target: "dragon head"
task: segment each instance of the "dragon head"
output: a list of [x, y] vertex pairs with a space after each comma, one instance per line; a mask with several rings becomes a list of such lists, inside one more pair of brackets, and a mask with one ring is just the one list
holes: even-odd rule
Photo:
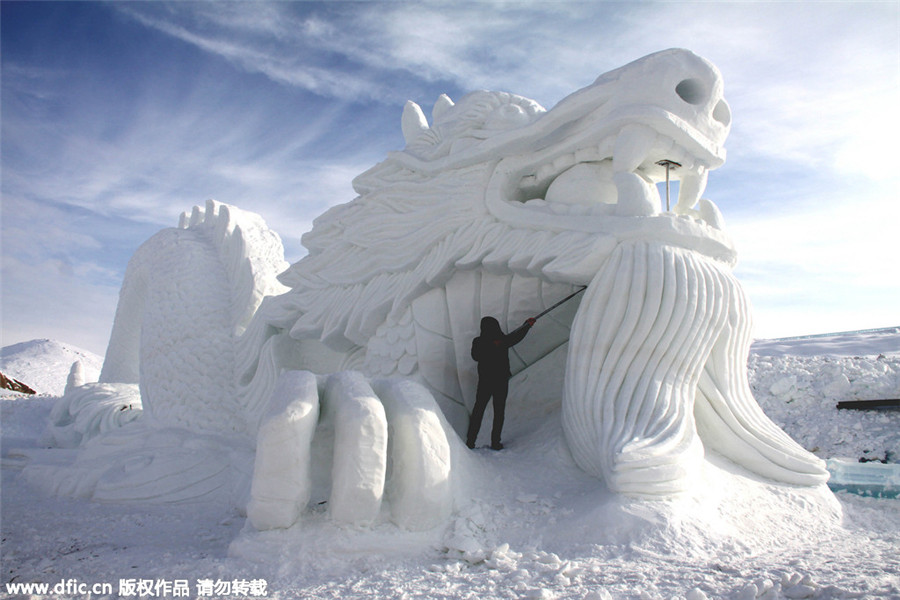
[[[602, 232], [610, 229], [608, 216], [652, 216], [660, 213], [660, 198], [653, 184], [666, 180], [666, 161], [682, 184], [675, 213], [687, 214], [703, 194], [709, 170], [720, 167], [725, 161], [724, 141], [730, 129], [731, 117], [720, 74], [712, 64], [689, 51], [676, 49], [655, 53], [599, 77], [593, 84], [572, 94], [548, 112], [529, 99], [505, 93], [474, 92], [455, 105], [443, 94], [433, 109], [433, 125], [429, 127], [419, 106], [408, 101], [403, 114], [403, 131], [407, 141], [406, 151], [392, 157], [414, 171], [431, 174], [483, 162], [497, 161], [484, 199], [491, 213], [502, 220], [520, 225]], [[358, 190], [370, 190], [369, 179], [378, 179], [381, 170], [376, 169], [356, 179]], [[711, 218], [711, 224], [718, 228], [721, 222]], [[714, 217], [712, 211], [699, 216]]]
[[[687, 50], [673, 49], [655, 53], [600, 76], [593, 84], [566, 97], [548, 112], [534, 101], [508, 93], [480, 91], [465, 96], [455, 104], [443, 94], [434, 105], [431, 125], [418, 105], [408, 101], [401, 120], [407, 146], [360, 175], [352, 182], [360, 197], [323, 213], [302, 240], [310, 252], [279, 278], [292, 289], [289, 303], [300, 316], [291, 328], [293, 337], [320, 337], [336, 349], [363, 346], [390, 311], [396, 314], [415, 297], [446, 282], [455, 270], [481, 267], [536, 277], [552, 283], [587, 284], [614, 247], [623, 240], [652, 239], [692, 249], [731, 266], [737, 257], [716, 205], [701, 199], [709, 171], [725, 162], [723, 143], [730, 128], [730, 111], [724, 99], [722, 78], [714, 65]], [[664, 161], [670, 161], [669, 176], [680, 181], [679, 199], [673, 211], [663, 212], [657, 183], [667, 181]]]

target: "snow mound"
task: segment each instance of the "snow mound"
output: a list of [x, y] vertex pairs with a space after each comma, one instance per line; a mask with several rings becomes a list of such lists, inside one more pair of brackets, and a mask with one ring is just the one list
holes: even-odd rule
[[[849, 457], [857, 459], [897, 462], [900, 458], [900, 440], [895, 433], [900, 430], [900, 411], [876, 411], [836, 410], [836, 404], [841, 401], [886, 399], [900, 397], [900, 355], [859, 357], [823, 356], [760, 356], [751, 354], [748, 363], [752, 391], [763, 410], [776, 424], [807, 449], [821, 457]], [[866, 350], [863, 346], [857, 345], [855, 350]]]
[[0, 371], [9, 376], [25, 383], [39, 394], [55, 396], [63, 396], [70, 370], [74, 362], [81, 360], [86, 381], [96, 381], [102, 368], [103, 358], [89, 351], [58, 341], [47, 339], [38, 339], [6, 346], [0, 349]]

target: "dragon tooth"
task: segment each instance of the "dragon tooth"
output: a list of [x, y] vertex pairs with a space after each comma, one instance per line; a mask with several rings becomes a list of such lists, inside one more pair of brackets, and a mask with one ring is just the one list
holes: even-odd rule
[[686, 171], [681, 179], [679, 189], [679, 195], [675, 210], [676, 213], [683, 214], [693, 208], [705, 190], [708, 179], [708, 172], [703, 166], [693, 171]]
[[720, 230], [724, 229], [724, 218], [721, 212], [713, 202], [702, 197], [699, 201], [699, 206], [698, 210], [701, 220], [705, 222], [712, 227]]
[[657, 133], [645, 125], [627, 125], [620, 132], [615, 141], [613, 156], [613, 166], [616, 173], [627, 172], [632, 172], [640, 166], [646, 159], [657, 137]]

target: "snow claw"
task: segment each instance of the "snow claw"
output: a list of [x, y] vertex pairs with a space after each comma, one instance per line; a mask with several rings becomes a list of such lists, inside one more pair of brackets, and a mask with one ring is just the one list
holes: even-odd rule
[[447, 520], [454, 507], [454, 489], [464, 478], [466, 468], [458, 468], [464, 460], [462, 442], [446, 421], [430, 392], [419, 384], [406, 380], [379, 380], [372, 383], [360, 373], [351, 371], [332, 374], [323, 380], [308, 372], [290, 371], [281, 375], [271, 399], [268, 416], [259, 429], [248, 516], [254, 527], [260, 530], [290, 527], [298, 521], [313, 495], [311, 472], [313, 468], [323, 469], [328, 465], [313, 465], [313, 439], [317, 434], [327, 444], [333, 432], [333, 446], [328, 505], [331, 518], [336, 522], [355, 525], [368, 525], [378, 521], [385, 500], [390, 508], [390, 518], [396, 525], [409, 530], [427, 530]]

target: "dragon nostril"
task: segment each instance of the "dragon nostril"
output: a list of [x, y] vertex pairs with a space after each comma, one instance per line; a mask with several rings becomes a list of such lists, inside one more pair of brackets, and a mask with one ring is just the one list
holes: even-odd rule
[[706, 88], [700, 80], [692, 78], [685, 79], [678, 83], [675, 89], [678, 96], [687, 103], [695, 105], [701, 104], [707, 100], [707, 92]]
[[712, 115], [715, 120], [726, 126], [729, 126], [731, 121], [731, 112], [728, 103], [724, 100], [719, 100], [714, 109]]

